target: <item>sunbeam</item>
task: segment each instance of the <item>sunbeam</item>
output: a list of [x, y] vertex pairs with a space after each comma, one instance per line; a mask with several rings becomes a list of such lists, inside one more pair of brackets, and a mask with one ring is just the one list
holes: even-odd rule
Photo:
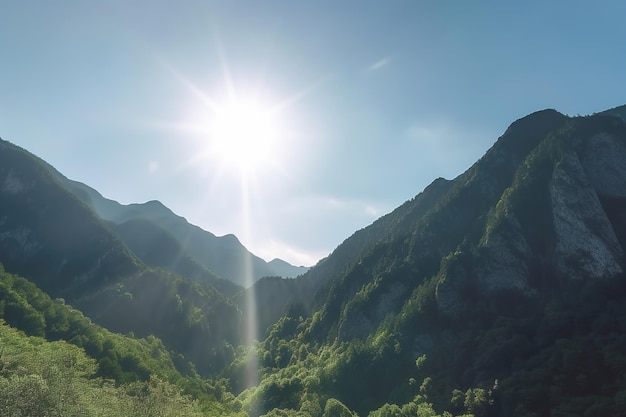
[[[253, 346], [258, 339], [258, 323], [256, 311], [256, 295], [252, 287], [254, 282], [252, 258], [249, 254], [244, 257], [243, 273], [246, 286], [249, 290], [245, 292], [246, 314], [244, 327], [245, 329], [244, 340], [247, 346]], [[242, 173], [241, 180], [242, 222], [244, 229], [244, 239], [250, 241], [252, 237], [252, 228], [250, 216], [249, 184], [249, 180], [246, 173]], [[256, 352], [252, 352], [248, 358], [246, 373], [246, 386], [253, 386], [258, 384], [258, 362]]]
[[[165, 68], [181, 83], [190, 98], [181, 119], [173, 123], [159, 122], [155, 127], [180, 133], [187, 139], [191, 155], [186, 161], [183, 169], [194, 169], [209, 180], [205, 203], [210, 204], [216, 193], [234, 191], [228, 196], [234, 209], [240, 212], [238, 235], [244, 243], [255, 241], [255, 218], [268, 186], [277, 186], [277, 179], [290, 184], [294, 181], [288, 167], [297, 157], [301, 139], [307, 137], [306, 130], [295, 126], [293, 112], [295, 105], [322, 85], [326, 79], [318, 80], [306, 87], [286, 95], [272, 94], [270, 84], [264, 84], [263, 79], [252, 85], [242, 82], [234, 77], [221, 48], [217, 45], [222, 76], [217, 85], [210, 86], [194, 82], [166, 62], [161, 61]], [[258, 362], [255, 347], [259, 339], [256, 298], [253, 285], [255, 281], [253, 259], [245, 255], [240, 269], [246, 289], [241, 341], [249, 348], [245, 373], [245, 386], [254, 386], [258, 384]]]

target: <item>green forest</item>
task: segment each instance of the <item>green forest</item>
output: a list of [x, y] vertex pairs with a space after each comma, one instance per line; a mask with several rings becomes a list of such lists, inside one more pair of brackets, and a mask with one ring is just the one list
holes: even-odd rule
[[[324, 385], [335, 379], [343, 361], [353, 361], [354, 349], [346, 344], [316, 349], [316, 353], [308, 352], [309, 345], [278, 339], [279, 334], [293, 327], [292, 319], [282, 319], [265, 343], [250, 347], [240, 347], [236, 358], [224, 373], [230, 378], [203, 379], [195, 371], [183, 376], [177, 369], [170, 354], [159, 339], [153, 336], [139, 339], [114, 333], [94, 324], [79, 311], [69, 306], [61, 299], [52, 299], [27, 280], [8, 273], [0, 266], [0, 314], [2, 318], [0, 329], [1, 348], [0, 353], [0, 408], [5, 416], [143, 416], [250, 415], [353, 416], [353, 412], [337, 399], [328, 396]], [[386, 404], [372, 415], [405, 415], [436, 416], [426, 398], [426, 380], [414, 400], [400, 406]], [[251, 368], [261, 378], [254, 387], [245, 378]], [[237, 397], [230, 392], [232, 384], [238, 391]], [[387, 414], [396, 411], [405, 414]]]
[[[573, 289], [554, 301], [545, 304], [541, 313], [515, 312], [493, 319], [468, 317], [470, 326], [460, 330], [451, 341], [439, 343], [436, 351], [416, 357], [410, 347], [415, 344], [407, 322], [419, 324], [420, 316], [430, 315], [428, 298], [433, 296], [427, 284], [414, 294], [413, 311], [405, 309], [384, 322], [374, 334], [362, 341], [317, 341], [310, 335], [317, 317], [283, 317], [259, 344], [237, 348], [233, 362], [213, 378], [203, 378], [192, 370], [183, 376], [176, 368], [171, 354], [157, 337], [138, 338], [113, 333], [97, 325], [60, 299], [52, 299], [27, 280], [0, 270], [1, 312], [0, 393], [2, 416], [119, 416], [220, 415], [263, 416], [470, 416], [513, 415], [518, 416], [573, 415], [584, 409], [589, 416], [617, 416], [626, 405], [626, 343], [624, 285], [619, 281]], [[470, 381], [480, 372], [500, 375], [488, 386], [466, 388], [458, 381]]]

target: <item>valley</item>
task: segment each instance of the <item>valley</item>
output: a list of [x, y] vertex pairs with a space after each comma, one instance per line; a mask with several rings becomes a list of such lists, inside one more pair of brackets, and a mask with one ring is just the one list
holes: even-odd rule
[[249, 252], [234, 235], [218, 236], [194, 226], [157, 201], [126, 205], [105, 198], [90, 186], [68, 179], [46, 162], [10, 142], [0, 140], [0, 408], [18, 415], [80, 415], [87, 406], [89, 415], [219, 415], [283, 417], [500, 416], [618, 416], [626, 406], [626, 258], [626, 137], [625, 106], [590, 115], [573, 117], [548, 108], [514, 121], [477, 162], [454, 179], [438, 178], [411, 199], [345, 239], [333, 252], [309, 269], [275, 260], [269, 263]]

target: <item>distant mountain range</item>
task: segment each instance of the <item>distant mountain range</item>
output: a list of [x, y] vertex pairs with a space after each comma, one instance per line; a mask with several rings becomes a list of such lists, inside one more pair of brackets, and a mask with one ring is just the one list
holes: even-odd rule
[[[297, 279], [278, 278], [277, 262], [265, 263], [247, 252], [234, 236], [217, 237], [191, 225], [157, 202], [125, 206], [104, 198], [86, 185], [67, 180], [43, 161], [7, 142], [0, 142], [0, 260], [7, 272], [20, 274], [54, 297], [62, 297], [97, 323], [117, 332], [159, 337], [179, 372], [224, 378], [235, 396], [236, 409], [251, 416], [406, 416], [471, 415], [477, 417], [578, 415], [621, 416], [626, 406], [626, 256], [626, 106], [583, 117], [569, 117], [554, 110], [540, 111], [514, 121], [482, 158], [454, 180], [440, 178], [403, 205], [347, 238], [335, 251]], [[12, 325], [21, 326], [19, 311], [34, 310], [25, 322], [38, 324], [37, 301], [19, 301], [26, 284], [13, 279], [8, 301], [0, 299], [0, 313], [12, 312]], [[240, 287], [244, 259], [253, 261], [257, 276], [266, 275], [249, 288]], [[252, 325], [256, 325], [260, 343], [241, 347]], [[222, 387], [220, 398], [233, 402]], [[283, 264], [287, 271], [304, 272]]]
[[[244, 287], [264, 276], [279, 276], [287, 278], [295, 278], [310, 269], [302, 266], [294, 266], [278, 258], [267, 262], [249, 252], [239, 241], [236, 236], [231, 234], [219, 237], [187, 222], [183, 217], [178, 216], [158, 201], [151, 201], [141, 204], [124, 205], [104, 197], [92, 188], [79, 182], [69, 181], [69, 188], [95, 211], [102, 219], [114, 224], [116, 229], [120, 231], [123, 241], [135, 247], [147, 245], [159, 245], [162, 239], [172, 238], [178, 243], [180, 253], [196, 260], [199, 264], [223, 278]], [[138, 227], [138, 221], [148, 237], [142, 242], [137, 241], [139, 233], [133, 233], [134, 242], [129, 242], [125, 237], [124, 229]], [[252, 273], [252, 280], [246, 278], [246, 274]], [[250, 263], [251, 271], [247, 270], [247, 263]], [[155, 235], [161, 238], [155, 240]]]
[[[158, 201], [150, 201], [145, 203], [124, 205], [104, 197], [94, 189], [82, 183], [68, 179], [43, 161], [39, 161], [40, 166], [46, 168], [57, 181], [89, 206], [103, 220], [110, 223], [121, 239], [140, 255], [147, 255], [148, 259], [142, 259], [151, 265], [151, 261], [165, 262], [161, 259], [149, 259], [149, 254], [159, 251], [159, 246], [176, 246], [175, 253], [168, 251], [171, 257], [186, 258], [183, 262], [190, 262], [194, 260], [202, 267], [222, 278], [242, 286], [248, 285], [264, 276], [279, 276], [287, 278], [293, 278], [306, 272], [309, 268], [301, 266], [293, 266], [284, 261], [277, 259], [267, 262], [249, 252], [233, 234], [220, 237], [189, 223], [182, 217], [178, 216]], [[245, 263], [251, 263], [251, 271], [244, 268]], [[251, 281], [245, 274], [252, 274]], [[11, 169], [8, 164], [4, 169]]]

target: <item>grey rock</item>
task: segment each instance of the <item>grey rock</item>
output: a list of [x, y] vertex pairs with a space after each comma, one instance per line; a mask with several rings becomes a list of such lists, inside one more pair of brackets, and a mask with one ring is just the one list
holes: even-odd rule
[[[569, 153], [555, 168], [551, 179], [550, 192], [556, 241], [554, 261], [557, 275], [577, 279], [607, 278], [622, 271], [620, 259], [624, 256], [611, 224], [603, 210], [595, 189], [587, 177], [580, 161], [574, 153]], [[595, 186], [609, 190], [613, 187], [604, 181], [599, 169], [594, 171]]]

